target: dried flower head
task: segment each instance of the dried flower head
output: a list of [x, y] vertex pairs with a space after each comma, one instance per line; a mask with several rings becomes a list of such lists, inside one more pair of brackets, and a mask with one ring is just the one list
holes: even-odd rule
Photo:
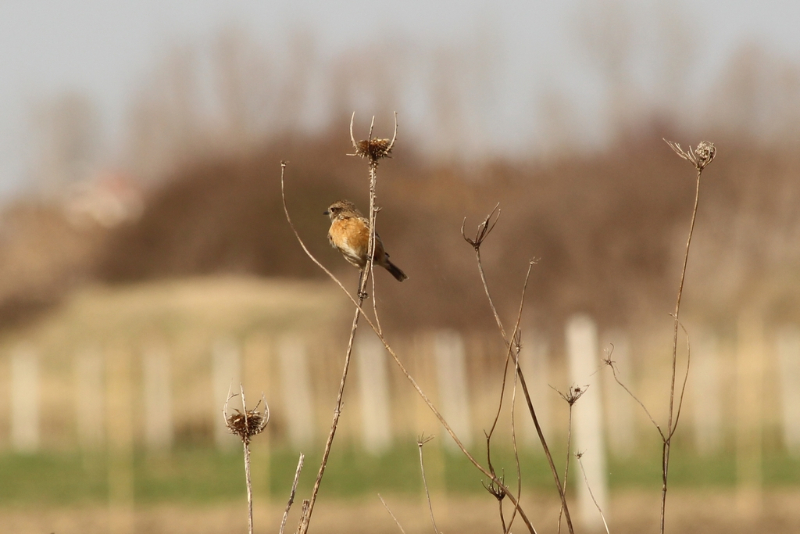
[[[266, 427], [269, 421], [270, 415], [268, 405], [263, 397], [251, 411], [246, 409], [243, 387], [241, 389], [242, 401], [244, 412], [234, 409], [235, 413], [229, 416], [227, 412], [228, 402], [237, 394], [229, 394], [223, 409], [223, 415], [225, 420], [225, 424], [232, 434], [239, 436], [243, 443], [249, 443], [252, 437], [262, 432]], [[263, 401], [264, 407], [263, 412], [259, 412], [259, 407]]]
[[353, 132], [353, 124], [355, 112], [352, 114], [350, 128], [351, 140], [355, 153], [350, 155], [368, 159], [374, 167], [380, 159], [390, 157], [397, 135], [397, 115], [395, 112], [395, 124], [393, 139], [380, 139], [371, 137], [374, 125], [374, 116], [371, 124], [368, 139], [356, 142]]
[[716, 149], [713, 143], [705, 141], [700, 142], [694, 150], [690, 145], [688, 150], [683, 150], [678, 143], [663, 139], [673, 150], [677, 155], [693, 164], [698, 171], [702, 171], [705, 167], [713, 161], [716, 155]]
[[371, 139], [369, 140], [362, 140], [357, 143], [356, 148], [356, 155], [362, 158], [366, 158], [372, 161], [376, 161], [383, 158], [389, 157], [392, 149], [391, 139]]
[[227, 418], [227, 426], [232, 433], [237, 435], [244, 440], [252, 437], [263, 431], [266, 426], [267, 420], [263, 414], [255, 410], [250, 410], [243, 413], [236, 409], [235, 413]]
[[[506, 495], [505, 491], [501, 485], [504, 485], [504, 474], [494, 480], [491, 480], [488, 484], [482, 481], [483, 487], [499, 501], [502, 501]], [[498, 479], [501, 484], [498, 484]]]
[[465, 232], [466, 216], [463, 221], [461, 231], [463, 239], [473, 247], [477, 251], [479, 250], [483, 242], [491, 232], [499, 219], [501, 211], [498, 203], [480, 225], [478, 225], [475, 238], [473, 239], [466, 236]]
[[574, 385], [569, 388], [567, 393], [564, 393], [558, 390], [556, 390], [561, 397], [571, 406], [575, 404], [586, 391], [589, 387], [588, 385], [582, 386], [576, 386]]

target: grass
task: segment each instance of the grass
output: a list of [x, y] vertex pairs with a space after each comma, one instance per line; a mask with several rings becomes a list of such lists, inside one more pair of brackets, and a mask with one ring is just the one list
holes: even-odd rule
[[[214, 448], [177, 448], [171, 455], [155, 456], [139, 453], [134, 455], [134, 500], [139, 503], [158, 504], [165, 503], [198, 504], [241, 499], [246, 495], [239, 451], [219, 452]], [[108, 493], [107, 453], [100, 452], [90, 456], [74, 453], [45, 453], [32, 455], [0, 454], [0, 502], [4, 506], [23, 505], [80, 505], [106, 502]], [[379, 456], [371, 456], [351, 446], [344, 446], [332, 454], [321, 490], [323, 494], [345, 499], [385, 493], [416, 495], [422, 491], [416, 443], [410, 442]], [[728, 451], [705, 458], [681, 449], [672, 464], [671, 481], [675, 488], [733, 488], [735, 484], [735, 456]], [[426, 471], [432, 491], [467, 495], [484, 493], [480, 478], [461, 455], [429, 445], [426, 449]], [[264, 451], [253, 451], [254, 494], [256, 502], [265, 499], [283, 501], [287, 498], [297, 460], [297, 451], [282, 449], [274, 451], [267, 463]], [[660, 467], [652, 462], [652, 451], [643, 451], [640, 455], [625, 459], [611, 458], [609, 462], [610, 484], [613, 489], [645, 488], [654, 490], [660, 487]], [[778, 451], [765, 453], [763, 474], [765, 487], [774, 488], [800, 485], [800, 459]], [[542, 454], [523, 451], [521, 458], [527, 491], [552, 492], [552, 480]], [[504, 467], [510, 483], [514, 471], [511, 452], [498, 450], [495, 466]], [[300, 495], [307, 494], [313, 482], [313, 469], [303, 473], [298, 490]], [[309, 455], [307, 466], [320, 459]]]

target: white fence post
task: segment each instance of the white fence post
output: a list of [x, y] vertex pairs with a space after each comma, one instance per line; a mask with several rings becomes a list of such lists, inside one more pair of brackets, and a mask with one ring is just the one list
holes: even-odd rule
[[[607, 497], [608, 487], [602, 420], [602, 394], [595, 374], [600, 364], [596, 325], [587, 315], [576, 315], [569, 319], [566, 329], [566, 341], [571, 379], [574, 386], [582, 387], [590, 386], [573, 407], [573, 421], [574, 451], [583, 453], [582, 462], [586, 477], [584, 482], [580, 466], [576, 465], [574, 471], [578, 505], [579, 519], [586, 530], [599, 530], [603, 528], [602, 518], [592, 498], [592, 494], [605, 515], [608, 515]], [[578, 462], [573, 456], [572, 462]]]
[[[237, 442], [237, 438], [229, 432], [223, 420], [222, 410], [229, 392], [238, 394], [241, 382], [241, 356], [239, 346], [231, 337], [218, 338], [212, 349], [212, 397], [215, 401], [212, 419], [216, 445], [221, 448], [233, 447]], [[241, 398], [238, 396], [230, 401], [229, 414], [235, 408], [241, 408]]]
[[795, 325], [780, 328], [777, 337], [777, 350], [778, 356], [781, 410], [784, 445], [787, 451], [795, 455], [800, 454], [800, 329]]
[[[455, 433], [466, 447], [470, 447], [473, 441], [471, 418], [470, 401], [467, 380], [464, 343], [461, 336], [456, 331], [440, 331], [434, 335], [434, 353], [436, 364], [438, 388], [442, 414], [448, 422]], [[445, 439], [446, 446], [455, 448], [456, 446], [451, 439]]]
[[101, 446], [104, 440], [105, 402], [104, 365], [102, 353], [97, 349], [86, 348], [75, 354], [74, 367], [76, 391], [76, 417], [78, 438], [82, 449], [95, 449]]
[[170, 353], [166, 348], [160, 345], [150, 345], [143, 350], [143, 381], [145, 428], [145, 442], [149, 450], [163, 450], [171, 448], [173, 441], [172, 403], [171, 384]]
[[284, 407], [290, 441], [294, 445], [307, 445], [313, 440], [315, 432], [314, 423], [314, 404], [306, 350], [303, 340], [295, 334], [291, 334], [281, 337], [278, 343], [278, 355], [280, 362], [279, 368]]
[[39, 409], [40, 402], [39, 389], [39, 373], [38, 356], [34, 348], [28, 345], [20, 345], [12, 350], [11, 362], [11, 440], [14, 450], [21, 452], [34, 452], [39, 448], [40, 442]]
[[363, 444], [365, 449], [372, 454], [379, 454], [390, 447], [392, 439], [390, 411], [389, 384], [386, 357], [383, 346], [376, 337], [370, 334], [357, 338], [355, 352], [358, 369], [357, 373], [361, 404], [361, 427]]

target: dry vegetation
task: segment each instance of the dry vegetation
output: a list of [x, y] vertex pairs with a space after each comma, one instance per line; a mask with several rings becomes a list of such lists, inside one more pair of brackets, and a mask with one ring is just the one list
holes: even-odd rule
[[[590, 312], [603, 326], [624, 327], [631, 318], [661, 314], [669, 305], [680, 262], [680, 234], [690, 213], [692, 188], [681, 172], [681, 164], [655, 137], [641, 136], [605, 154], [542, 162], [487, 164], [466, 180], [457, 165], [436, 166], [400, 147], [400, 157], [384, 170], [384, 212], [379, 223], [391, 240], [391, 255], [412, 277], [405, 285], [384, 284], [385, 320], [400, 327], [467, 325], [485, 317], [471, 271], [463, 268], [470, 256], [457, 233], [464, 216], [478, 217], [497, 202], [502, 204], [505, 231], [490, 242], [485, 266], [490, 277], [502, 278], [521, 270], [530, 256], [542, 258], [532, 275], [534, 319], [545, 329], [560, 326], [567, 315], [577, 311]], [[303, 278], [320, 276], [295, 245], [280, 208], [279, 185], [269, 171], [284, 154], [292, 164], [294, 187], [302, 193], [289, 200], [294, 220], [312, 251], [343, 276], [356, 276], [327, 246], [325, 209], [334, 198], [346, 197], [366, 206], [366, 193], [359, 189], [358, 163], [343, 157], [348, 145], [323, 136], [290, 143], [268, 145], [247, 155], [194, 164], [152, 193], [139, 221], [113, 229], [100, 238], [79, 234], [53, 222], [52, 226], [70, 238], [60, 238], [19, 217], [19, 238], [27, 252], [8, 247], [0, 260], [8, 287], [1, 295], [6, 315], [25, 310], [19, 303], [52, 302], [74, 282], [92, 278], [113, 283], [217, 273]], [[719, 178], [707, 192], [698, 223], [698, 250], [688, 278], [698, 292], [686, 302], [690, 312], [722, 320], [765, 286], [789, 288], [795, 281], [788, 274], [800, 255], [792, 241], [800, 225], [795, 207], [800, 201], [800, 190], [794, 177], [800, 163], [791, 153], [773, 153], [750, 146], [737, 146], [716, 163]], [[516, 287], [499, 283], [496, 289], [500, 309], [514, 307]], [[52, 221], [60, 216], [52, 210], [37, 208]], [[797, 313], [783, 303], [780, 313]], [[63, 249], [60, 261], [46, 261]], [[25, 272], [25, 282], [10, 274]], [[37, 245], [48, 235], [52, 244]]]

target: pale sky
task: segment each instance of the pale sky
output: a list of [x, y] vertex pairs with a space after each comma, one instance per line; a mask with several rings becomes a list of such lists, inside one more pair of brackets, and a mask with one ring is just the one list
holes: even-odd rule
[[[458, 43], [477, 28], [485, 28], [496, 47], [494, 68], [501, 88], [494, 97], [503, 102], [492, 116], [490, 126], [503, 144], [502, 136], [519, 137], [533, 119], [523, 114], [534, 92], [543, 87], [568, 92], [577, 109], [591, 108], [592, 92], [591, 67], [575, 44], [577, 31], [573, 21], [587, 2], [576, 0], [545, 1], [407, 0], [396, 2], [341, 1], [287, 2], [236, 0], [142, 0], [123, 2], [100, 0], [6, 0], [0, 4], [0, 193], [15, 190], [23, 183], [32, 157], [27, 145], [28, 123], [34, 104], [73, 89], [93, 97], [100, 109], [106, 148], [112, 152], [118, 145], [126, 105], [143, 76], [170, 46], [207, 40], [226, 26], [241, 28], [266, 46], [279, 49], [283, 40], [299, 28], [314, 35], [319, 49], [330, 56], [358, 44], [380, 48], [398, 35], [413, 43]], [[701, 0], [674, 2], [663, 0], [624, 1], [643, 17], [670, 15], [688, 21], [695, 53], [711, 74], [745, 42], [755, 42], [775, 54], [800, 64], [800, 3], [796, 0]]]

